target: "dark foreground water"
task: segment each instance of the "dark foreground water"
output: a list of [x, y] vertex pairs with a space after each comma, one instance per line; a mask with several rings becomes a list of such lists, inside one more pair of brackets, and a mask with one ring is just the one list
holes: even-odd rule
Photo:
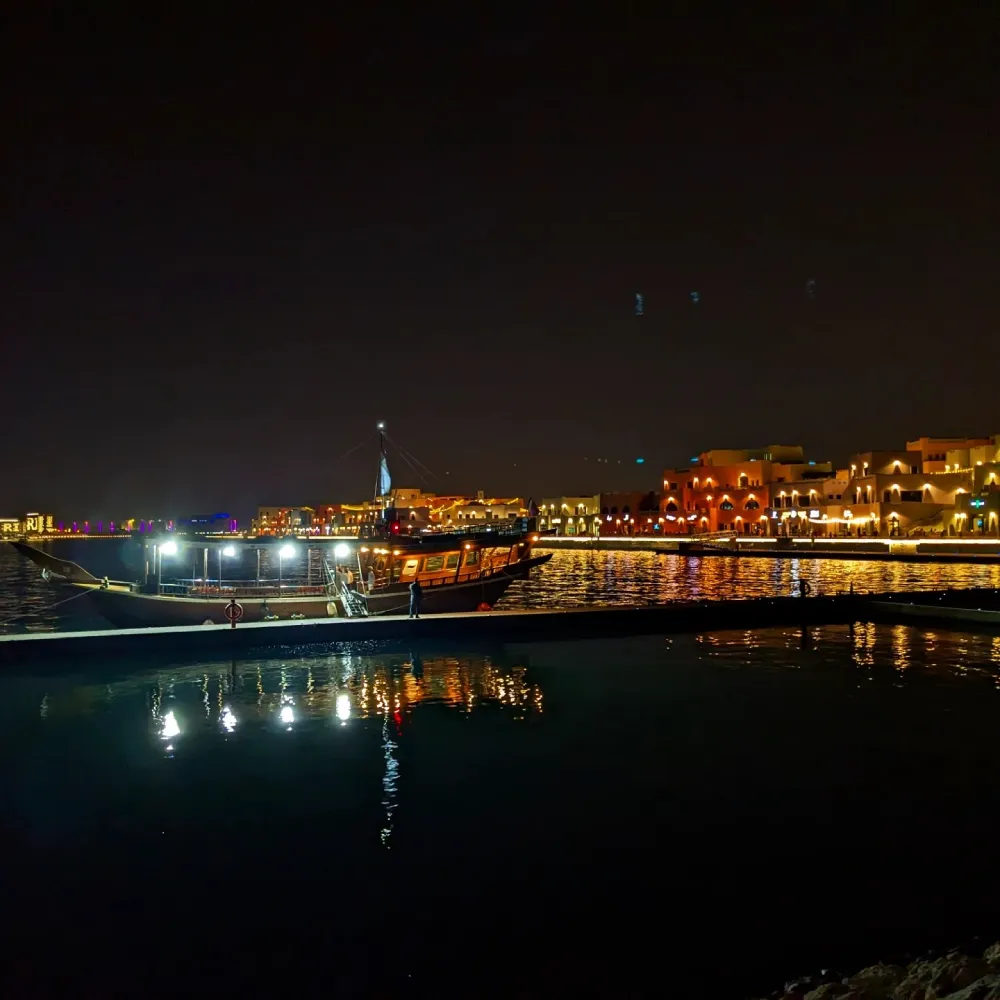
[[682, 637], [337, 655], [162, 667], [120, 662], [74, 675], [0, 678], [6, 979], [10, 995], [47, 995], [60, 988], [104, 995], [263, 994], [529, 996], [576, 994], [736, 997], [777, 988], [786, 976], [828, 965], [854, 967], [901, 950], [950, 945], [970, 933], [996, 931], [1000, 899], [995, 800], [1000, 763], [1000, 638], [865, 626]]
[[[556, 550], [550, 563], [533, 571], [529, 580], [514, 582], [497, 608], [510, 609], [620, 605], [685, 599], [733, 599], [787, 595], [798, 591], [799, 580], [807, 580], [816, 594], [846, 591], [852, 583], [856, 590], [881, 592], [979, 586], [1000, 587], [1000, 565], [891, 563], [878, 561], [814, 560], [720, 557], [696, 558], [640, 552]], [[106, 623], [89, 613], [80, 598], [55, 606], [66, 597], [44, 583], [37, 568], [19, 556], [11, 547], [0, 543], [0, 632], [107, 628]], [[113, 541], [93, 540], [54, 544], [61, 556], [79, 561], [93, 572], [121, 578], [129, 575], [118, 556], [122, 545]]]

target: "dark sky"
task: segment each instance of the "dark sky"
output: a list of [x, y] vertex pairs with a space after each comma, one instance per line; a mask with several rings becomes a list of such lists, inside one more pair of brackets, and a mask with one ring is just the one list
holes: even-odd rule
[[[367, 496], [375, 479], [375, 442], [341, 458], [384, 418], [393, 436], [437, 475], [423, 484], [396, 460], [395, 481], [446, 491], [535, 494], [657, 486], [660, 469], [707, 448], [802, 442], [818, 460], [902, 442], [908, 435], [1000, 432], [998, 405], [998, 16], [942, 9], [939, 18], [630, 18], [621, 4], [604, 20], [486, 15], [329, 18], [299, 23], [206, 15], [168, 20], [26, 15], [3, 31], [3, 205], [0, 514], [39, 506], [68, 518], [223, 509], [245, 514], [259, 503], [310, 503]], [[645, 316], [634, 316], [635, 293], [645, 295]]]

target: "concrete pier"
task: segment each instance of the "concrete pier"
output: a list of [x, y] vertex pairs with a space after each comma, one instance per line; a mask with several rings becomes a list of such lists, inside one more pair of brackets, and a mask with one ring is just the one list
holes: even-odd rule
[[790, 597], [730, 601], [680, 602], [642, 607], [435, 614], [416, 619], [401, 616], [262, 622], [236, 626], [215, 625], [20, 634], [0, 637], [0, 662], [159, 654], [227, 657], [253, 649], [336, 644], [432, 640], [505, 642], [580, 639], [601, 637], [845, 622], [856, 615], [860, 598], [843, 595], [835, 597]]
[[398, 644], [418, 641], [507, 643], [523, 641], [559, 641], [617, 636], [688, 633], [775, 627], [795, 627], [868, 621], [886, 623], [919, 620], [914, 606], [937, 609], [938, 620], [972, 623], [971, 609], [998, 609], [995, 621], [1000, 622], [1000, 592], [990, 589], [879, 595], [846, 595], [770, 598], [724, 601], [678, 602], [649, 606], [427, 615], [419, 619], [396, 616], [251, 623], [237, 626], [212, 625], [72, 632], [35, 633], [0, 636], [0, 662], [24, 664], [45, 661], [70, 664], [82, 658], [187, 656], [224, 659], [258, 650], [379, 643]]

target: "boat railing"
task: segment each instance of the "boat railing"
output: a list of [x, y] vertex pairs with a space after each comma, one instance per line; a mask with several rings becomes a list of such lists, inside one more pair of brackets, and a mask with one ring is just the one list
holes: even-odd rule
[[327, 588], [321, 585], [306, 585], [293, 581], [285, 583], [248, 581], [223, 581], [222, 585], [210, 581], [192, 580], [179, 580], [171, 583], [161, 583], [158, 589], [159, 594], [165, 596], [195, 597], [246, 598], [281, 598], [307, 596], [323, 596], [328, 593]]

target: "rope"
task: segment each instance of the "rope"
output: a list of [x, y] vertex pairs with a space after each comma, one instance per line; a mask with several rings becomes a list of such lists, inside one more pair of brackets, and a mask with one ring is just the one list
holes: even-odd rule
[[51, 611], [58, 607], [78, 598], [86, 595], [91, 591], [85, 590], [66, 598], [38, 611], [22, 612], [6, 619], [0, 620], [0, 628], [21, 618], [29, 617], [30, 615], [41, 614]]

